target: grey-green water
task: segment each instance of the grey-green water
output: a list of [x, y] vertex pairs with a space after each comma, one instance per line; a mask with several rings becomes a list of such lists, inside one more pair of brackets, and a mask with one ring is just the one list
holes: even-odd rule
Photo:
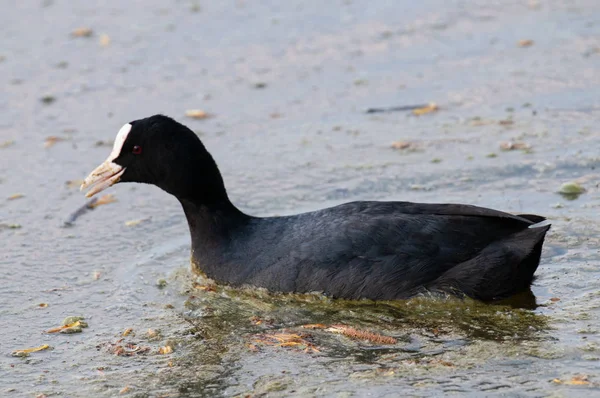
[[[200, 2], [180, 1], [94, 2], [46, 0], [3, 4], [0, 19], [0, 264], [3, 278], [0, 296], [0, 395], [12, 397], [58, 396], [71, 397], [104, 396], [125, 396], [400, 396], [592, 396], [600, 394], [600, 285], [598, 164], [600, 63], [600, 4], [594, 1], [378, 1]], [[539, 305], [534, 311], [485, 306], [470, 302], [413, 301], [381, 304], [332, 302], [318, 297], [269, 296], [264, 293], [217, 288], [216, 292], [195, 289], [190, 271], [187, 224], [176, 200], [151, 186], [119, 185], [110, 190], [118, 200], [82, 216], [72, 228], [61, 228], [62, 222], [86, 201], [67, 181], [81, 179], [111, 151], [97, 141], [110, 142], [123, 123], [159, 112], [175, 117], [197, 131], [218, 162], [233, 200], [245, 211], [258, 215], [288, 214], [363, 199], [469, 203], [511, 211], [543, 214], [553, 221], [533, 292]], [[397, 345], [383, 346], [299, 326], [310, 323], [342, 323], [399, 339]], [[256, 334], [282, 332], [307, 333], [319, 352], [256, 343]], [[365, 115], [365, 108], [431, 103], [438, 103], [440, 111], [418, 117], [406, 112]], [[84, 315], [90, 326], [80, 334], [44, 334], [68, 315]], [[122, 341], [152, 348], [146, 355], [115, 356], [111, 348], [127, 327], [135, 330]], [[562, 183], [578, 179], [588, 191], [573, 201], [556, 194]], [[46, 344], [54, 348], [23, 358], [10, 357], [11, 351]], [[516, 140], [532, 146], [530, 150], [501, 151], [500, 144]], [[199, 108], [215, 116], [205, 120], [186, 119], [185, 110]], [[92, 37], [71, 37], [79, 26], [93, 29]], [[411, 142], [408, 151], [389, 148], [394, 141]], [[49, 135], [64, 138], [48, 148], [43, 144]], [[158, 355], [158, 348], [169, 344], [176, 351]], [[155, 338], [147, 338], [148, 328], [161, 331]], [[534, 40], [529, 47], [519, 46], [519, 40]], [[168, 281], [162, 290], [155, 284], [159, 278]], [[144, 220], [128, 227], [129, 220]]]

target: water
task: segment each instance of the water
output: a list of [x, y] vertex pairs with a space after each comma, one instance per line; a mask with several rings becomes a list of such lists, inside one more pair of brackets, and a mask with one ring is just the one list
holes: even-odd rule
[[[422, 1], [415, 4], [386, 1], [222, 2], [152, 1], [96, 4], [45, 0], [3, 7], [0, 23], [0, 143], [15, 141], [0, 150], [0, 267], [4, 281], [0, 294], [0, 391], [3, 396], [136, 396], [399, 396], [463, 395], [468, 396], [592, 396], [600, 393], [600, 287], [598, 161], [600, 5], [593, 1]], [[459, 302], [415, 301], [377, 304], [332, 302], [319, 297], [270, 296], [263, 292], [199, 289], [189, 271], [189, 239], [185, 220], [176, 200], [151, 186], [119, 185], [109, 190], [119, 200], [81, 216], [71, 229], [60, 226], [86, 199], [66, 181], [83, 179], [111, 150], [97, 141], [111, 141], [124, 123], [156, 113], [171, 115], [197, 131], [221, 167], [232, 199], [245, 211], [257, 215], [291, 214], [354, 200], [398, 200], [470, 203], [510, 211], [543, 214], [553, 221], [533, 291], [538, 306], [533, 310]], [[395, 345], [382, 345], [300, 325], [341, 323], [398, 339]], [[284, 332], [304, 333], [319, 352], [261, 343], [258, 335]], [[365, 114], [366, 108], [420, 104], [434, 101], [441, 110], [418, 118], [409, 113]], [[90, 326], [80, 334], [44, 334], [69, 315], [84, 315]], [[588, 191], [574, 201], [555, 194], [562, 183], [578, 179]], [[116, 356], [112, 345], [130, 343], [152, 349], [146, 355]], [[23, 358], [10, 357], [11, 351], [46, 344], [54, 348]], [[205, 120], [185, 119], [185, 110], [199, 108], [215, 116]], [[501, 151], [500, 143], [521, 140], [532, 150]], [[94, 29], [91, 37], [71, 38], [71, 32], [80, 26]], [[392, 150], [394, 141], [412, 142], [414, 150]], [[50, 135], [64, 139], [47, 149], [43, 143]], [[167, 344], [176, 350], [169, 355], [156, 352]], [[519, 40], [533, 40], [531, 47], [519, 47]], [[101, 46], [101, 35], [109, 35], [110, 44]], [[167, 287], [158, 288], [157, 280], [166, 279]], [[161, 332], [149, 338], [148, 329]]]

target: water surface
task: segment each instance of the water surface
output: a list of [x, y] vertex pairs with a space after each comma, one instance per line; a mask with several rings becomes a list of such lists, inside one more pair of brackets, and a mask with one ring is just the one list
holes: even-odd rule
[[[466, 396], [592, 396], [600, 393], [600, 287], [598, 162], [600, 63], [600, 4], [594, 1], [422, 1], [418, 2], [298, 1], [229, 2], [155, 1], [98, 4], [48, 0], [20, 2], [3, 8], [0, 19], [0, 159], [0, 267], [4, 281], [0, 294], [0, 391], [3, 396], [138, 396], [399, 396], [428, 396], [454, 393]], [[468, 302], [419, 300], [395, 303], [335, 303], [320, 297], [291, 297], [222, 288], [203, 290], [189, 273], [189, 239], [184, 216], [176, 200], [153, 186], [120, 185], [110, 189], [118, 201], [83, 215], [72, 228], [62, 228], [63, 221], [86, 201], [71, 181], [81, 179], [108, 155], [110, 143], [123, 123], [156, 113], [171, 115], [196, 130], [219, 164], [234, 203], [248, 213], [266, 216], [307, 211], [354, 200], [397, 200], [468, 203], [510, 211], [543, 214], [554, 222], [532, 292], [538, 305], [533, 311]], [[341, 323], [398, 339], [396, 344], [386, 346], [300, 325]], [[319, 352], [260, 343], [257, 336], [283, 332], [304, 333]], [[417, 117], [408, 112], [365, 114], [366, 108], [432, 103], [440, 105], [440, 111]], [[44, 334], [68, 315], [84, 315], [90, 326], [80, 334]], [[563, 182], [578, 180], [588, 191], [573, 201], [556, 194]], [[145, 355], [116, 356], [113, 345], [132, 343], [152, 349]], [[46, 344], [54, 348], [23, 358], [10, 357], [11, 351]], [[215, 116], [205, 120], [185, 119], [185, 110], [200, 108]], [[531, 150], [501, 151], [502, 142], [525, 142]], [[81, 26], [93, 29], [91, 37], [72, 37], [70, 33]], [[409, 150], [394, 150], [389, 146], [398, 140], [412, 143]], [[48, 148], [44, 144], [49, 135], [63, 139]], [[156, 353], [167, 344], [176, 350], [169, 355]], [[533, 40], [531, 46], [519, 46], [520, 40]]]

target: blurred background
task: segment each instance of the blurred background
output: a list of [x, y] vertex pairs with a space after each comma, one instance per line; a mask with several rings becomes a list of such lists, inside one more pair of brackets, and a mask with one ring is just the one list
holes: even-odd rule
[[[0, 396], [341, 396], [428, 396], [455, 393], [467, 396], [590, 396], [600, 392], [600, 287], [598, 163], [600, 63], [600, 3], [593, 0], [552, 1], [518, 0], [331, 1], [104, 1], [27, 0], [3, 5], [0, 17], [0, 265], [3, 286], [0, 291]], [[316, 298], [267, 297], [259, 293], [207, 288], [189, 274], [189, 237], [185, 219], [177, 201], [155, 187], [125, 184], [110, 188], [108, 203], [75, 218], [71, 215], [87, 203], [78, 187], [82, 179], [109, 154], [115, 134], [124, 123], [158, 113], [167, 114], [195, 130], [219, 164], [232, 200], [246, 212], [261, 216], [297, 213], [354, 200], [397, 200], [469, 203], [507, 211], [543, 214], [554, 222], [532, 292], [538, 305], [527, 309], [464, 303], [339, 304]], [[320, 330], [307, 331], [302, 324], [335, 322], [393, 337], [398, 342], [386, 346]], [[46, 333], [71, 315], [84, 316], [89, 327], [76, 334]], [[265, 343], [265, 333], [294, 333], [301, 340], [290, 346]], [[14, 350], [51, 346], [18, 358], [11, 356]]]

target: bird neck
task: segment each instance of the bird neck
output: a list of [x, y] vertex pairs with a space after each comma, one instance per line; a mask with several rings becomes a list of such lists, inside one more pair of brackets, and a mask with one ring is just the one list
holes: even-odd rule
[[251, 218], [236, 207], [229, 199], [216, 201], [200, 202], [188, 199], [178, 198], [182, 206], [188, 222], [192, 235], [200, 234], [207, 237], [212, 236], [219, 236], [242, 224], [244, 220]]
[[235, 240], [236, 232], [252, 218], [235, 207], [229, 200], [216, 203], [198, 203], [184, 199], [180, 199], [189, 227], [191, 239], [191, 256], [192, 268], [195, 272], [205, 274], [212, 278], [219, 269], [222, 259], [222, 255], [231, 242]]
[[193, 249], [197, 249], [217, 243], [223, 244], [223, 240], [228, 241], [233, 230], [250, 218], [236, 207], [229, 198], [220, 172], [212, 157], [207, 153], [200, 162], [195, 163], [191, 168], [194, 173], [181, 173], [191, 180], [177, 185], [186, 187], [184, 191], [178, 191], [177, 197], [181, 203], [187, 219], [192, 239]]
[[176, 196], [182, 205], [189, 225], [193, 241], [199, 240], [203, 242], [213, 239], [226, 238], [232, 229], [243, 223], [249, 217], [241, 211], [230, 201], [220, 172], [216, 164], [210, 155], [207, 155], [201, 164], [197, 164], [193, 173], [185, 173], [190, 179], [187, 183], [178, 185], [186, 187], [184, 191], [179, 191]]
[[205, 149], [200, 140], [191, 142], [186, 148], [179, 153], [175, 167], [170, 168], [158, 178], [159, 182], [155, 184], [177, 198], [180, 202], [192, 205], [199, 209], [203, 208], [215, 210], [222, 210], [234, 212], [237, 210], [228, 197], [222, 176], [213, 158]]
[[171, 171], [162, 181], [161, 188], [175, 196], [181, 204], [187, 219], [192, 241], [192, 253], [195, 260], [209, 260], [232, 241], [233, 234], [251, 218], [238, 209], [229, 199], [222, 176], [212, 156], [206, 151], [198, 139], [194, 145], [193, 141], [188, 147], [189, 151], [182, 153], [179, 158], [180, 168]]

